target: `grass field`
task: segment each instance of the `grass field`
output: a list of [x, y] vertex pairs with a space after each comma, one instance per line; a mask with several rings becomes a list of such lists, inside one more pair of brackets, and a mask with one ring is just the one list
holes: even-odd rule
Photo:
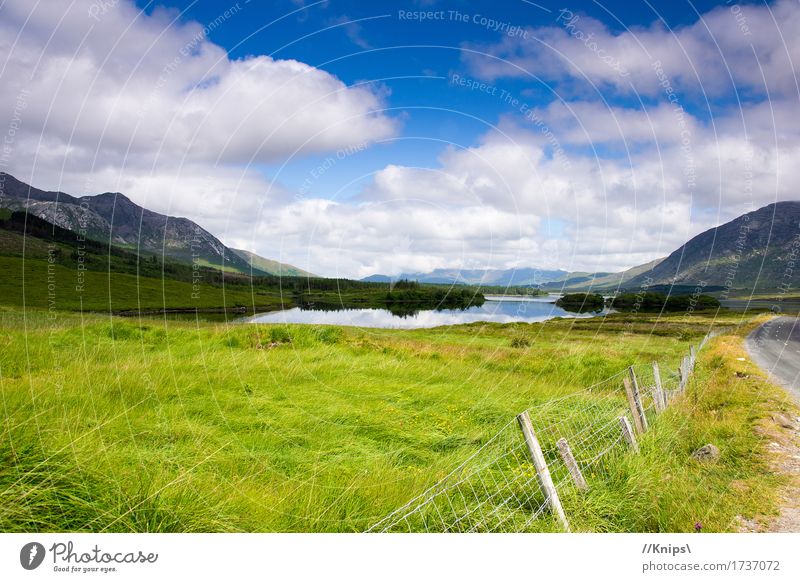
[[[0, 312], [0, 373], [4, 424], [0, 446], [0, 531], [361, 531], [435, 482], [523, 409], [592, 384], [634, 363], [656, 361], [672, 365], [716, 323], [736, 323], [740, 317], [619, 315], [604, 319], [554, 320], [541, 324], [477, 324], [427, 330], [398, 331], [329, 327], [232, 325], [120, 318], [7, 308]], [[777, 477], [766, 471], [761, 454], [764, 444], [751, 428], [768, 409], [784, 405], [780, 392], [754, 377], [734, 383], [735, 336], [723, 336], [700, 358], [695, 398], [671, 409], [643, 439], [641, 456], [628, 459], [594, 487], [571, 517], [574, 529], [605, 531], [688, 531], [698, 519], [712, 532], [730, 529], [734, 516], [774, 512]], [[687, 460], [690, 451], [708, 441], [724, 443], [722, 460], [710, 467]]]

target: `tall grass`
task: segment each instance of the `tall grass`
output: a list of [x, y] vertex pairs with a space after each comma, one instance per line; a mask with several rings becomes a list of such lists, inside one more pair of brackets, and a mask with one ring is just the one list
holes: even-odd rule
[[[361, 531], [435, 482], [523, 409], [582, 388], [638, 362], [658, 361], [675, 367], [681, 355], [706, 332], [713, 321], [711, 317], [622, 316], [591, 320], [554, 320], [541, 324], [478, 324], [426, 330], [396, 331], [333, 327], [202, 324], [152, 319], [129, 319], [0, 310], [0, 368], [3, 417], [0, 480], [0, 531]], [[706, 420], [696, 408], [672, 410], [644, 441], [642, 457], [622, 460], [619, 470], [594, 486], [584, 503], [570, 505], [578, 523], [591, 530], [685, 529], [699, 511], [675, 509], [686, 498], [705, 503], [705, 474], [686, 460], [690, 448], [703, 440]], [[751, 479], [755, 492], [773, 485], [756, 456], [729, 455], [712, 476], [720, 486], [733, 479]], [[727, 409], [734, 415], [718, 427], [721, 435], [749, 416], [735, 416], [761, 397], [758, 392], [732, 400]], [[771, 503], [768, 495], [758, 509], [731, 497], [725, 510], [702, 517], [722, 530], [731, 511], [763, 509]], [[733, 431], [739, 452], [755, 444]], [[681, 477], [688, 475], [693, 494], [681, 493]], [[666, 448], [667, 456], [649, 453]]]

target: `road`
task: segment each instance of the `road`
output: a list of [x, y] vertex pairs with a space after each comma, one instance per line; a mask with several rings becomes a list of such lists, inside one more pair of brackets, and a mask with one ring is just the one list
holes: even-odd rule
[[800, 400], [800, 316], [796, 317], [783, 316], [773, 319], [754, 330], [747, 338], [745, 344], [748, 352], [753, 361], [769, 373], [772, 379], [789, 390], [797, 400]]

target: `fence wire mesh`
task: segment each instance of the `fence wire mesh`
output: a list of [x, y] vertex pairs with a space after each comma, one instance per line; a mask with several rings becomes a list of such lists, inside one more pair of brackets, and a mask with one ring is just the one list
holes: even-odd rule
[[[434, 485], [372, 526], [368, 532], [516, 532], [557, 531], [562, 529], [549, 511], [550, 502], [534, 465], [522, 432], [514, 418], [470, 456]], [[625, 376], [632, 382], [631, 369], [635, 378], [642, 407], [648, 423], [656, 422], [660, 397], [654, 367], [648, 364], [627, 369], [590, 387], [532, 408], [527, 411], [556, 491], [561, 496], [577, 493], [578, 486], [558, 444], [561, 439], [566, 439], [578, 470], [589, 482], [605, 474], [616, 455], [625, 454], [628, 449], [620, 424], [620, 416], [632, 417], [623, 382]], [[659, 373], [665, 407], [682, 392], [681, 374], [662, 368]], [[695, 362], [687, 356], [684, 375], [692, 370]], [[710, 333], [702, 340], [698, 352], [710, 337]]]

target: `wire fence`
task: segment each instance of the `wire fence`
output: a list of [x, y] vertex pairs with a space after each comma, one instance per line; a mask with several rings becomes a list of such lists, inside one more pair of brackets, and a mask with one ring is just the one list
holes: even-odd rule
[[569, 524], [561, 502], [562, 498], [573, 498], [608, 471], [616, 456], [638, 451], [636, 436], [646, 431], [664, 409], [684, 392], [695, 365], [696, 354], [713, 335], [709, 334], [683, 358], [677, 373], [662, 372], [657, 364], [633, 366], [596, 384], [564, 397], [552, 400], [525, 411], [502, 428], [475, 452], [437, 483], [369, 528], [367, 532], [520, 532], [569, 530]]

